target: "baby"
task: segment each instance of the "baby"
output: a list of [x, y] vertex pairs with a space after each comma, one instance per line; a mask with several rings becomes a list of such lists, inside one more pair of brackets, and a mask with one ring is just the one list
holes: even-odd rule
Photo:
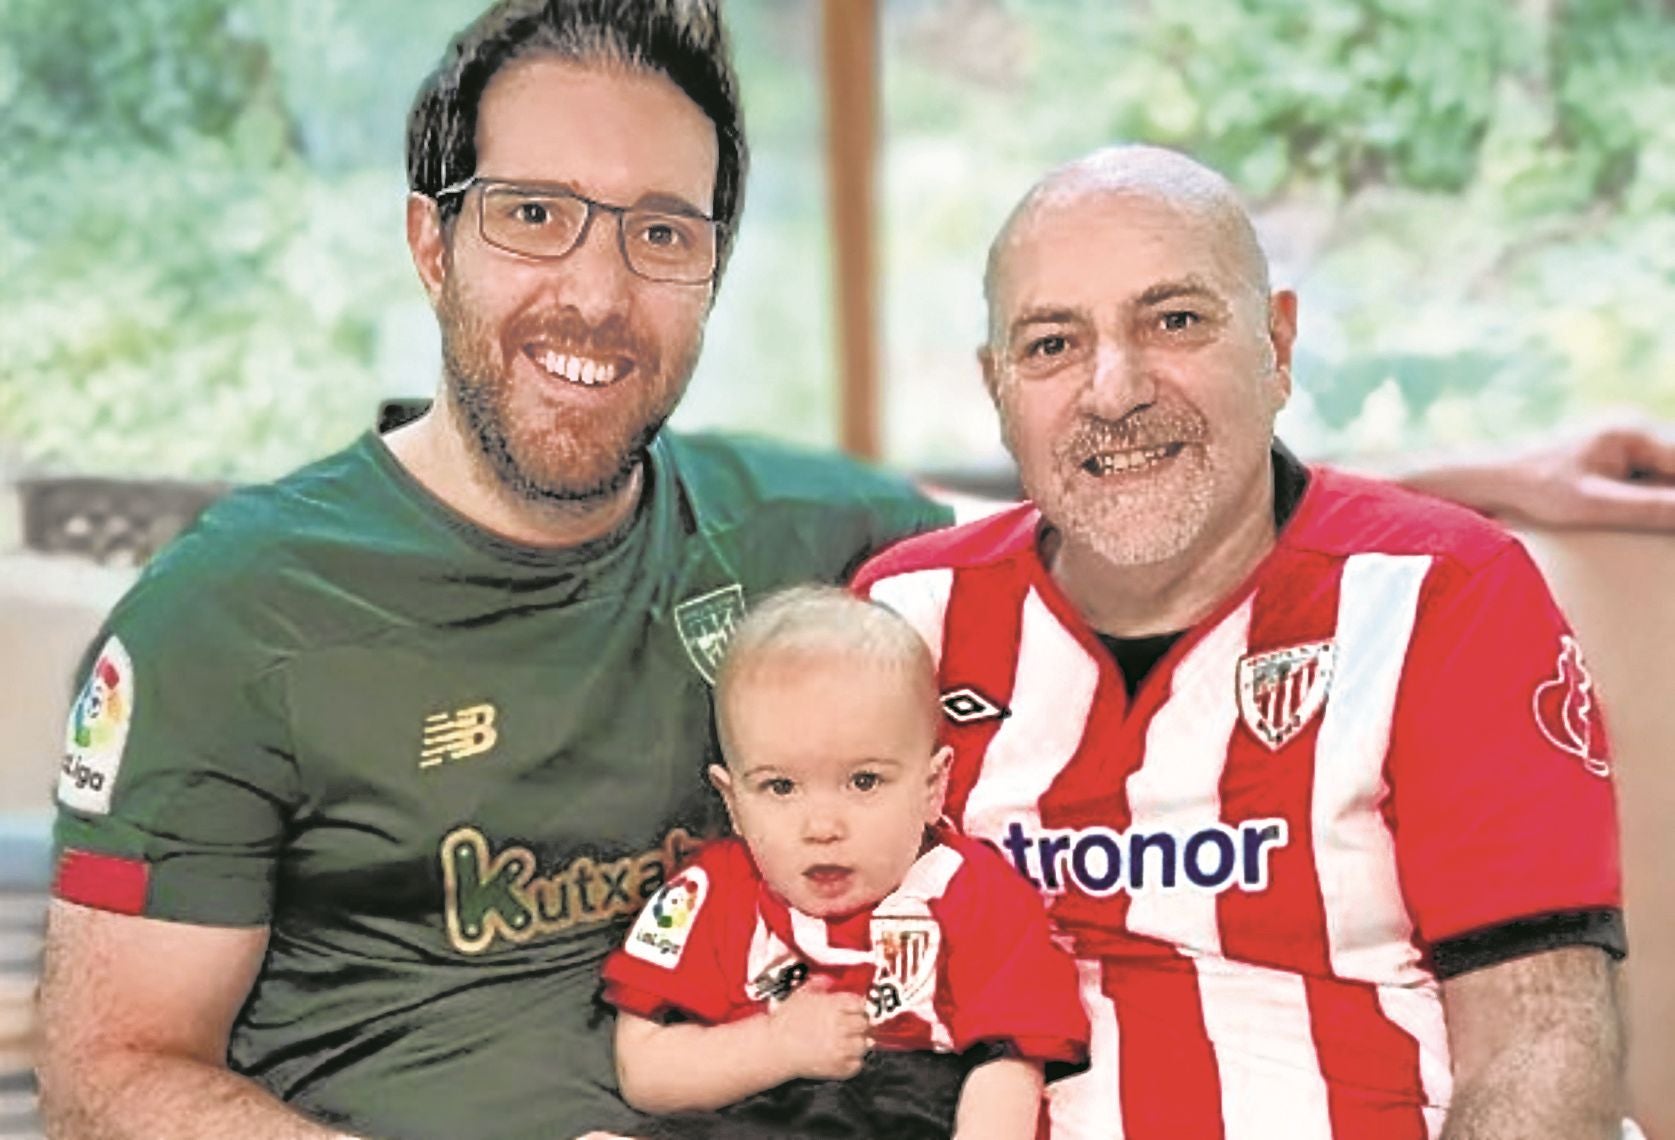
[[936, 746], [940, 715], [931, 657], [913, 629], [889, 610], [830, 587], [798, 587], [764, 601], [736, 629], [716, 684], [717, 719], [726, 765], [709, 769], [738, 837], [712, 842], [651, 900], [605, 968], [605, 999], [618, 1007], [617, 1067], [625, 1099], [645, 1112], [675, 1114], [655, 1135], [789, 1135], [809, 1120], [844, 1120], [855, 1136], [1034, 1137], [1046, 1068], [1056, 1076], [1084, 1068], [1089, 1027], [1078, 998], [1075, 965], [1050, 939], [1047, 915], [1033, 887], [991, 849], [939, 827], [950, 751]]

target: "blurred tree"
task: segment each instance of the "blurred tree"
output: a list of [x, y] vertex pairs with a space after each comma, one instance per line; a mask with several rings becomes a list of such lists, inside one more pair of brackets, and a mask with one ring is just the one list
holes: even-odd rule
[[[1283, 271], [1305, 291], [1304, 390], [1292, 434], [1317, 446], [1401, 446], [1508, 434], [1624, 398], [1675, 416], [1675, 141], [1675, 17], [1663, 0], [1055, 0], [887, 0], [886, 326], [893, 454], [903, 461], [946, 461], [997, 447], [968, 351], [981, 330], [981, 250], [1016, 194], [1047, 165], [1119, 137], [1179, 145], [1227, 171], [1254, 201]], [[401, 243], [403, 118], [418, 80], [483, 0], [0, 0], [0, 262], [9, 270], [0, 303], [0, 454], [42, 469], [251, 478], [273, 474], [363, 430], [378, 397], [430, 389], [429, 319]], [[755, 151], [745, 223], [683, 423], [750, 425], [816, 442], [831, 440], [833, 375], [814, 0], [727, 0]]]

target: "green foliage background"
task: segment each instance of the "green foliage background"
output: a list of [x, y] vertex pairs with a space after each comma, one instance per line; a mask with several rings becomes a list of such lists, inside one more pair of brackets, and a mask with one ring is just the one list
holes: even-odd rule
[[[892, 455], [903, 463], [961, 461], [998, 450], [969, 351], [982, 331], [981, 252], [1012, 201], [1045, 166], [1120, 137], [1180, 146], [1227, 171], [1252, 199], [1282, 271], [1304, 293], [1303, 390], [1287, 431], [1309, 450], [1377, 450], [1507, 436], [1623, 401], [1675, 416], [1675, 17], [1656, 0], [886, 0], [885, 330]], [[363, 429], [378, 398], [428, 392], [434, 381], [434, 328], [401, 243], [402, 125], [410, 95], [451, 34], [480, 8], [471, 0], [0, 0], [0, 466], [254, 479], [320, 454]], [[681, 417], [689, 424], [728, 423], [826, 443], [834, 420], [816, 0], [727, 0], [756, 151], [742, 240], [711, 325], [703, 365]]]

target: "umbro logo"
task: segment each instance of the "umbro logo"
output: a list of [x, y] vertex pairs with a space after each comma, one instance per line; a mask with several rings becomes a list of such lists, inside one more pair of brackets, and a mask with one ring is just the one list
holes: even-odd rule
[[962, 687], [944, 692], [939, 699], [946, 718], [958, 724], [967, 724], [993, 719], [1003, 719], [1011, 714], [1009, 710], [995, 702], [974, 688]]
[[459, 760], [486, 753], [496, 745], [499, 736], [495, 727], [496, 709], [492, 704], [482, 703], [453, 711], [432, 714], [425, 719], [419, 764], [420, 769], [437, 766], [445, 761]]

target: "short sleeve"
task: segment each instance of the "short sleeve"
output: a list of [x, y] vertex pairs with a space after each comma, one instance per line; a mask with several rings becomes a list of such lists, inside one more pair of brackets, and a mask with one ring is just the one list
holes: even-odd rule
[[1080, 998], [1076, 966], [1070, 955], [1052, 941], [1048, 916], [1036, 890], [992, 851], [974, 843], [962, 848], [967, 861], [943, 898], [931, 904], [947, 941], [947, 1009], [941, 1013], [951, 1032], [955, 1051], [963, 1052], [983, 1042], [1008, 1044], [1017, 1055], [1033, 1060], [1080, 1065], [1086, 1061], [1090, 1029]]
[[711, 1025], [727, 1021], [736, 1005], [734, 991], [743, 992], [743, 956], [732, 952], [740, 922], [754, 912], [755, 883], [744, 875], [742, 851], [730, 840], [708, 845], [692, 864], [668, 881], [646, 904], [633, 924], [623, 945], [611, 953], [604, 966], [604, 1000], [622, 1010], [650, 1019], [671, 1009]]
[[275, 870], [297, 794], [279, 673], [244, 621], [213, 593], [195, 593], [183, 583], [144, 580], [118, 607], [90, 651], [66, 725], [65, 751], [57, 791], [55, 895], [98, 909], [208, 925], [258, 926], [271, 920]]
[[1420, 936], [1428, 944], [1520, 919], [1622, 905], [1615, 796], [1600, 700], [1580, 648], [1538, 571], [1520, 544], [1513, 543], [1476, 571], [1442, 563], [1425, 591], [1396, 708], [1389, 765], [1392, 821], [1401, 884]]

